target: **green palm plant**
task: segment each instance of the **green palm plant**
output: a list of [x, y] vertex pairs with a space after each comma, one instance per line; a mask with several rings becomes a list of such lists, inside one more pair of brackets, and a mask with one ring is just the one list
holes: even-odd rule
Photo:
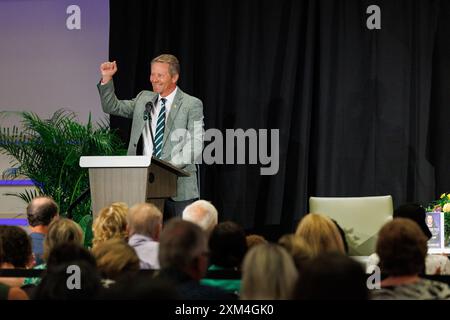
[[[20, 112], [21, 122], [21, 128], [15, 126], [11, 128], [0, 127], [0, 152], [12, 156], [11, 166], [15, 169], [3, 171], [3, 179], [15, 179], [21, 176], [25, 176], [32, 180], [36, 188], [27, 190], [21, 193], [7, 194], [12, 196], [16, 196], [28, 203], [35, 197], [39, 195], [49, 195], [59, 204], [61, 215], [66, 215], [69, 207], [89, 186], [88, 172], [86, 168], [80, 168], [79, 163], [80, 156], [98, 155], [117, 155], [125, 153], [123, 144], [115, 133], [109, 129], [109, 125], [103, 121], [93, 126], [90, 115], [87, 124], [78, 123], [76, 113], [66, 110], [57, 110], [50, 119], [42, 119], [37, 114], [30, 112]], [[88, 232], [92, 220], [90, 199], [88, 198], [74, 208], [72, 218], [81, 225]], [[86, 236], [86, 241], [89, 242], [89, 232]], [[0, 115], [6, 116], [6, 112], [1, 112]]]

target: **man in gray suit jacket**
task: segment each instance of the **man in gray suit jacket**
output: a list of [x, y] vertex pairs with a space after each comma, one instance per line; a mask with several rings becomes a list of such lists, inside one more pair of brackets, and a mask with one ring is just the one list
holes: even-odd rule
[[185, 206], [198, 199], [199, 193], [197, 181], [195, 161], [201, 157], [203, 145], [203, 106], [201, 100], [185, 93], [177, 86], [180, 68], [178, 60], [174, 55], [164, 54], [153, 59], [151, 63], [151, 70], [150, 81], [154, 91], [142, 90], [133, 100], [119, 100], [114, 93], [113, 75], [117, 72], [117, 65], [115, 61], [102, 63], [100, 67], [102, 79], [98, 86], [103, 111], [110, 114], [133, 119], [130, 140], [128, 148], [128, 155], [153, 155], [170, 162], [177, 167], [190, 173], [189, 177], [179, 177], [177, 183], [177, 196], [165, 202], [165, 219], [175, 216], [180, 216]]

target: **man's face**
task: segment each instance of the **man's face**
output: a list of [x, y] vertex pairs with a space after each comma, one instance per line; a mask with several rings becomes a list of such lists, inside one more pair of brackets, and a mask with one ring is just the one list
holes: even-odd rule
[[171, 77], [169, 70], [169, 63], [154, 62], [151, 66], [151, 70], [150, 81], [153, 87], [153, 91], [159, 94], [163, 97], [165, 97], [171, 93], [175, 89], [178, 78], [178, 73]]
[[427, 223], [428, 225], [432, 225], [433, 223], [433, 218], [430, 214], [428, 217], [427, 215]]

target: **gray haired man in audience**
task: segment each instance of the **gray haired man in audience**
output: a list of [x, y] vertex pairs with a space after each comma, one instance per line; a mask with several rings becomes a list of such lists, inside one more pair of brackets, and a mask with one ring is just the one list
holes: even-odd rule
[[186, 220], [194, 223], [198, 225], [205, 231], [209, 234], [214, 228], [218, 222], [218, 213], [216, 208], [209, 201], [201, 200], [197, 200], [185, 208], [182, 215], [183, 220]]
[[142, 203], [134, 205], [129, 211], [127, 218], [128, 219], [129, 245], [134, 248], [140, 260], [140, 269], [159, 269], [158, 253], [159, 247], [159, 239], [162, 227], [162, 221], [163, 217], [161, 212], [157, 207], [150, 203]]
[[208, 266], [208, 243], [206, 233], [198, 226], [191, 222], [182, 220], [177, 217], [168, 221], [163, 230], [161, 235], [160, 242], [159, 259], [161, 266], [161, 270], [158, 277], [161, 279], [167, 280], [174, 284], [178, 293], [182, 299], [232, 299], [237, 297], [220, 289], [212, 287], [201, 285], [199, 281], [205, 276]]
[[28, 222], [30, 229], [30, 237], [32, 241], [32, 250], [37, 265], [44, 263], [43, 256], [43, 246], [44, 240], [48, 232], [49, 225], [53, 219], [59, 216], [59, 208], [55, 201], [50, 197], [44, 196], [40, 196], [33, 199], [26, 208]]

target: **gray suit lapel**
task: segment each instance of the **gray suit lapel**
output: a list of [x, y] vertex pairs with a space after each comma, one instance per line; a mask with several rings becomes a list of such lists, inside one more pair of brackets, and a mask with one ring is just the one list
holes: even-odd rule
[[166, 125], [164, 130], [165, 130], [164, 138], [162, 148], [165, 144], [172, 130], [174, 123], [174, 121], [181, 107], [184, 93], [182, 92], [180, 88], [178, 88], [178, 89], [173, 102], [168, 116]]
[[[144, 119], [144, 115], [145, 105], [143, 104], [137, 104], [136, 107], [135, 112], [136, 112], [138, 116], [136, 117], [135, 121], [137, 121], [136, 125], [137, 129], [136, 134], [139, 135], [135, 138], [139, 139], [140, 134], [141, 135], [145, 124]], [[143, 116], [140, 116], [141, 115]]]

